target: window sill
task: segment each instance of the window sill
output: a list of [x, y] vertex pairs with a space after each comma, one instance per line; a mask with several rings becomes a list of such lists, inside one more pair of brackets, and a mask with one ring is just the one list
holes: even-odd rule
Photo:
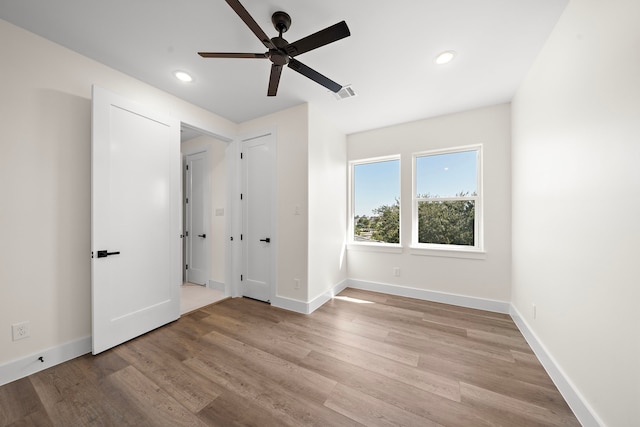
[[380, 252], [383, 253], [403, 253], [403, 247], [399, 245], [395, 244], [382, 244], [360, 243], [349, 243], [347, 246], [347, 250], [352, 251]]
[[469, 259], [486, 259], [486, 251], [478, 249], [443, 248], [431, 248], [412, 246], [410, 246], [410, 255], [443, 257]]

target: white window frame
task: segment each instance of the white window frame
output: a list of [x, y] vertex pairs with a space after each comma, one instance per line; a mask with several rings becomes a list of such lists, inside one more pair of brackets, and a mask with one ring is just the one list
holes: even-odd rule
[[349, 161], [349, 216], [348, 220], [349, 228], [348, 249], [353, 250], [362, 250], [388, 252], [402, 252], [402, 222], [401, 218], [402, 208], [402, 203], [399, 203], [400, 212], [399, 215], [399, 243], [372, 242], [358, 241], [354, 240], [355, 226], [354, 222], [355, 214], [355, 167], [359, 165], [378, 163], [397, 160], [399, 162], [398, 173], [399, 194], [401, 195], [402, 191], [401, 179], [402, 171], [402, 165], [401, 154], [386, 156]]
[[[483, 198], [483, 186], [482, 182], [483, 172], [483, 157], [481, 144], [446, 149], [432, 150], [423, 152], [413, 153], [412, 158], [412, 181], [413, 185], [412, 192], [412, 241], [411, 248], [413, 254], [442, 256], [465, 257], [475, 258], [484, 253]], [[441, 197], [417, 198], [417, 159], [423, 157], [464, 152], [477, 151], [477, 195], [462, 197]], [[474, 222], [474, 246], [422, 243], [418, 242], [418, 207], [420, 202], [453, 201], [461, 200], [473, 200], [475, 204], [474, 211], [475, 215]]]

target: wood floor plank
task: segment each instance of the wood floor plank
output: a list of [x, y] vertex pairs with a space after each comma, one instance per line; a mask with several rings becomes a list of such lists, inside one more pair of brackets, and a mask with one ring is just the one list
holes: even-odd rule
[[[390, 359], [365, 351], [302, 331], [294, 329], [288, 339], [301, 346], [316, 351], [370, 370], [413, 386], [451, 399], [459, 401], [459, 385], [457, 381], [449, 379], [443, 376], [398, 363]], [[285, 323], [282, 328], [289, 327]]]
[[226, 391], [205, 408], [199, 412], [199, 416], [208, 426], [233, 427], [281, 427], [286, 426], [283, 420], [270, 412], [266, 411], [252, 399], [248, 399], [230, 391]]
[[361, 290], [348, 289], [309, 316], [291, 312], [249, 299], [236, 298], [198, 309], [167, 325], [96, 356], [84, 355], [0, 388], [0, 427], [15, 426], [250, 426], [315, 426], [440, 425], [450, 427], [576, 426], [580, 424], [508, 315]]
[[[122, 366], [117, 356], [103, 356], [96, 358], [86, 355], [35, 374], [29, 377], [50, 419], [54, 425], [128, 425], [123, 418], [122, 406], [110, 400], [106, 393], [109, 388], [103, 388], [101, 380], [107, 372], [112, 371], [115, 366]], [[89, 368], [90, 365], [95, 365], [96, 370]]]
[[485, 412], [494, 418], [501, 420], [510, 420], [515, 425], [567, 426], [574, 426], [579, 427], [580, 425], [567, 406], [564, 411], [555, 411], [539, 406], [528, 403], [503, 394], [494, 392], [468, 384], [462, 383], [461, 388], [463, 402], [469, 403], [475, 407], [489, 409]]
[[439, 353], [450, 353], [454, 352], [465, 353], [472, 353], [480, 357], [487, 357], [515, 363], [515, 360], [509, 348], [501, 346], [487, 344], [464, 338], [453, 336], [443, 337], [439, 336], [435, 339], [433, 335], [426, 338], [417, 338], [414, 336], [409, 337], [401, 333], [391, 332], [386, 339], [387, 344], [398, 346], [402, 348], [409, 348], [422, 353], [434, 354]]
[[29, 378], [23, 378], [12, 382], [0, 388], [0, 426], [6, 426], [30, 415], [45, 410]]
[[137, 339], [124, 346], [116, 347], [115, 352], [132, 366], [162, 388], [170, 395], [192, 412], [196, 413], [208, 405], [220, 395], [221, 391], [215, 384], [196, 374], [180, 362], [172, 360], [165, 355], [149, 340]]
[[108, 380], [116, 387], [144, 413], [150, 425], [159, 426], [175, 427], [182, 426], [198, 427], [199, 426], [203, 427], [207, 425], [195, 415], [189, 411], [160, 387], [154, 383], [132, 366], [130, 366], [111, 375]]
[[205, 337], [212, 345], [217, 346], [231, 354], [235, 360], [242, 361], [242, 367], [259, 373], [268, 372], [272, 380], [297, 393], [305, 396], [311, 400], [323, 401], [335, 386], [336, 382], [305, 368], [278, 357], [216, 332], [212, 332]]
[[[207, 360], [193, 359], [185, 362], [195, 370], [214, 381], [217, 381], [231, 392], [239, 396], [244, 400], [250, 402], [271, 418], [280, 419], [281, 425], [300, 426], [307, 426], [346, 425], [356, 426], [359, 424], [346, 417], [323, 406], [321, 402], [310, 399], [277, 381], [278, 376], [267, 372], [257, 372], [246, 368], [243, 363], [230, 358], [219, 360], [212, 358]], [[205, 410], [209, 413], [215, 410], [211, 405], [217, 405], [215, 401]]]
[[[346, 386], [339, 384], [329, 398], [325, 403], [326, 406], [362, 424], [369, 426], [407, 426], [442, 427], [440, 424], [406, 411], [381, 400]], [[364, 412], [362, 408], [368, 408]]]
[[[238, 319], [216, 313], [212, 313], [202, 321], [208, 323], [213, 326], [212, 330], [219, 332], [242, 341], [254, 347], [261, 349], [286, 360], [294, 362], [303, 358], [308, 354], [308, 350], [291, 344], [287, 341], [282, 339], [278, 333], [278, 327], [274, 324], [265, 324], [246, 323]], [[255, 331], [257, 327], [268, 333], [256, 334]]]
[[449, 427], [489, 427], [493, 425], [485, 420], [470, 408], [460, 403], [420, 389], [365, 369], [316, 352], [312, 352], [300, 363], [303, 365], [356, 390], [396, 406], [404, 410]]
[[355, 334], [325, 327], [319, 324], [309, 325], [301, 325], [289, 322], [282, 323], [295, 330], [305, 333], [310, 333], [338, 343], [344, 344], [410, 366], [416, 367], [419, 359], [419, 353], [412, 350], [388, 344], [385, 340], [382, 341], [359, 336]]

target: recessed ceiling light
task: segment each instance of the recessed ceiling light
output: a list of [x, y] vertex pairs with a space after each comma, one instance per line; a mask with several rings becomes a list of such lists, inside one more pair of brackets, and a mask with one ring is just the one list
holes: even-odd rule
[[441, 65], [448, 63], [453, 60], [454, 56], [455, 58], [456, 52], [454, 51], [444, 51], [437, 56], [434, 61], [436, 64]]
[[187, 73], [183, 71], [175, 71], [174, 74], [175, 77], [179, 80], [186, 83], [189, 83], [193, 81], [193, 77]]

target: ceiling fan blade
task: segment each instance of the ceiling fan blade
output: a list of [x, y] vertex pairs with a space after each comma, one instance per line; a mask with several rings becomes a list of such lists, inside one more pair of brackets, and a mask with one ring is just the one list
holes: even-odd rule
[[268, 49], [274, 49], [275, 47], [270, 39], [244, 7], [238, 0], [225, 0], [229, 5], [245, 23], [251, 30], [261, 41]]
[[280, 65], [272, 64], [270, 77], [268, 89], [268, 96], [276, 96], [281, 75], [283, 68], [284, 67]]
[[291, 58], [288, 66], [292, 69], [334, 92], [338, 92], [342, 87], [341, 85], [335, 82], [330, 79], [307, 66], [295, 59]]
[[268, 58], [267, 53], [233, 53], [211, 52], [198, 52], [198, 56], [199, 55], [204, 58], [264, 58]]
[[293, 57], [344, 38], [350, 36], [350, 31], [345, 21], [343, 21], [326, 28], [295, 42], [289, 44], [285, 49], [289, 55]]

